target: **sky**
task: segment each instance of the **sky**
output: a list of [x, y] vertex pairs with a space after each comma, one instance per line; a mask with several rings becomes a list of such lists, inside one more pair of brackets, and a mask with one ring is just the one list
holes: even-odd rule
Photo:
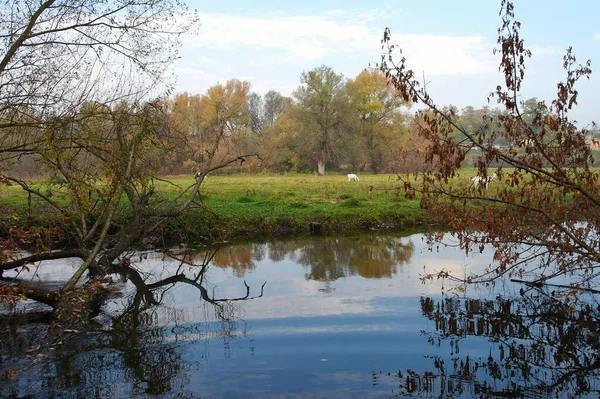
[[[380, 2], [324, 0], [318, 1], [226, 0], [218, 1], [192, 0], [191, 6], [198, 11], [201, 25], [197, 33], [183, 38], [180, 60], [176, 63], [177, 91], [201, 95], [211, 86], [234, 78], [251, 82], [252, 91], [262, 94], [275, 89], [287, 97], [299, 86], [301, 73], [325, 64], [348, 78], [355, 78], [362, 70], [379, 61], [381, 56], [381, 39], [385, 28], [390, 27], [393, 42], [401, 47], [409, 65], [424, 81], [437, 104], [480, 107], [488, 104], [487, 95], [504, 81], [498, 71], [499, 55], [493, 55], [499, 23], [500, 0], [401, 0]], [[556, 96], [556, 83], [565, 79], [561, 59], [571, 45], [579, 63], [592, 59], [592, 71], [600, 62], [600, 0], [514, 0], [516, 17], [522, 24], [521, 35], [533, 55], [527, 62], [525, 80], [522, 92], [523, 100], [533, 97], [549, 102]], [[579, 84], [579, 107], [570, 114], [582, 127], [600, 119], [600, 72]], [[489, 106], [497, 106], [494, 99]]]

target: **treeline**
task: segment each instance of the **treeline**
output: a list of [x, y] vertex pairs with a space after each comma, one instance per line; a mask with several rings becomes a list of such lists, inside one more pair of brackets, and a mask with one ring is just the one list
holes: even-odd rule
[[[86, 102], [80, 105], [78, 111], [67, 116], [56, 115], [43, 121], [33, 116], [31, 112], [15, 111], [10, 120], [20, 120], [9, 136], [10, 146], [18, 148], [21, 138], [28, 137], [28, 143], [34, 137], [46, 144], [57, 141], [60, 137], [76, 135], [82, 146], [89, 148], [91, 142], [102, 151], [112, 148], [123, 129], [154, 129], [152, 143], [147, 143], [148, 167], [160, 174], [193, 174], [199, 171], [223, 170], [225, 162], [229, 170], [252, 172], [305, 172], [323, 174], [328, 170], [347, 172], [407, 172], [421, 170], [425, 167], [423, 152], [427, 145], [417, 134], [424, 122], [409, 114], [411, 104], [403, 101], [379, 71], [363, 71], [353, 79], [347, 79], [325, 65], [301, 74], [300, 84], [289, 98], [272, 89], [263, 95], [251, 92], [251, 83], [234, 79], [212, 86], [203, 94], [178, 93], [170, 98], [140, 104], [121, 103], [109, 105]], [[15, 152], [11, 172], [22, 177], [44, 176], [48, 174], [48, 161], [54, 165], [62, 159], [55, 142], [47, 152]], [[453, 120], [468, 131], [494, 130], [500, 128], [485, 122], [502, 114], [501, 110], [487, 107], [477, 109], [469, 105], [461, 110], [449, 105], [442, 110], [453, 115]], [[539, 101], [533, 97], [522, 104], [524, 119], [535, 116]], [[87, 170], [98, 165], [86, 165], [87, 157], [70, 156], [70, 162], [76, 159]], [[514, 145], [498, 134], [494, 144], [499, 147]], [[517, 143], [525, 148], [527, 143]], [[63, 153], [74, 149], [62, 149]], [[255, 153], [259, 157], [247, 157]]]
[[256, 154], [260, 157], [237, 167], [248, 171], [294, 172], [316, 172], [323, 175], [326, 170], [371, 171], [375, 172], [390, 171], [400, 163], [403, 153], [411, 150], [414, 144], [410, 140], [407, 111], [410, 105], [402, 102], [379, 71], [363, 71], [354, 79], [347, 79], [325, 65], [301, 74], [299, 86], [289, 98], [273, 90], [263, 95], [250, 92], [250, 83], [233, 80], [210, 87], [204, 95], [177, 94], [171, 103], [171, 112], [174, 126], [188, 137], [196, 156], [172, 159], [165, 163], [165, 173], [188, 173], [201, 168], [202, 156], [211, 141], [212, 130], [217, 128], [226, 130], [227, 144], [218, 150], [223, 153]]

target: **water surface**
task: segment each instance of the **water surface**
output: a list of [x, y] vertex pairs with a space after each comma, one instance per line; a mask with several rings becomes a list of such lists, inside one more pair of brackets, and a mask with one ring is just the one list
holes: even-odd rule
[[[123, 294], [107, 303], [91, 330], [49, 348], [33, 351], [47, 326], [44, 321], [2, 326], [1, 371], [16, 370], [16, 376], [0, 385], [0, 397], [177, 397], [194, 398], [335, 397], [378, 398], [401, 397], [597, 397], [599, 356], [598, 305], [592, 297], [571, 308], [542, 291], [521, 290], [522, 286], [498, 283], [495, 287], [453, 287], [441, 281], [420, 282], [420, 275], [426, 266], [429, 271], [447, 269], [459, 274], [487, 266], [492, 258], [488, 251], [468, 257], [453, 247], [430, 252], [420, 234], [406, 237], [369, 235], [358, 237], [321, 237], [228, 246], [212, 251], [138, 252], [132, 258], [144, 284], [121, 281], [116, 286]], [[62, 273], [67, 276], [76, 265], [62, 264]]]

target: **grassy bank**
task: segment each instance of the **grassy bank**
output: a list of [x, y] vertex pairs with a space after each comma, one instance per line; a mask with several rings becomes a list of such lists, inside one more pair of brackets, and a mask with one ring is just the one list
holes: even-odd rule
[[[404, 227], [424, 223], [424, 217], [416, 200], [405, 200], [394, 175], [361, 175], [361, 182], [348, 182], [346, 176], [337, 174], [320, 177], [309, 175], [262, 175], [238, 174], [222, 176], [210, 176], [201, 189], [202, 201], [208, 211], [197, 210], [168, 224], [166, 230], [189, 230], [200, 236], [235, 235], [292, 233], [307, 230], [310, 222], [322, 223], [325, 232], [335, 232]], [[2, 222], [5, 226], [15, 224], [26, 225], [34, 220], [45, 224], [50, 223], [55, 216], [40, 202], [33, 199], [29, 202], [27, 197], [19, 187], [0, 187], [0, 206], [3, 212]], [[193, 183], [193, 177], [179, 177], [167, 177], [169, 184], [165, 182], [158, 183], [158, 196], [165, 198], [175, 196], [174, 184], [184, 188]], [[41, 188], [46, 183], [40, 182]]]

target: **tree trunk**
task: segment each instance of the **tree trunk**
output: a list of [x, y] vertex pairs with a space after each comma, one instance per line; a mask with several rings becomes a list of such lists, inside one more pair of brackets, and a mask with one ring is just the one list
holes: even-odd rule
[[380, 165], [379, 161], [373, 158], [371, 160], [371, 170], [374, 174], [378, 174], [379, 172], [379, 165]]
[[325, 162], [320, 160], [317, 162], [318, 170], [318, 174], [319, 176], [323, 176], [325, 173]]
[[51, 327], [55, 330], [55, 334], [58, 336], [64, 331], [79, 331], [87, 325], [90, 318], [94, 317], [102, 304], [108, 296], [108, 290], [98, 281], [93, 280], [81, 286], [71, 290], [66, 290], [61, 293], [56, 304], [54, 322]]

